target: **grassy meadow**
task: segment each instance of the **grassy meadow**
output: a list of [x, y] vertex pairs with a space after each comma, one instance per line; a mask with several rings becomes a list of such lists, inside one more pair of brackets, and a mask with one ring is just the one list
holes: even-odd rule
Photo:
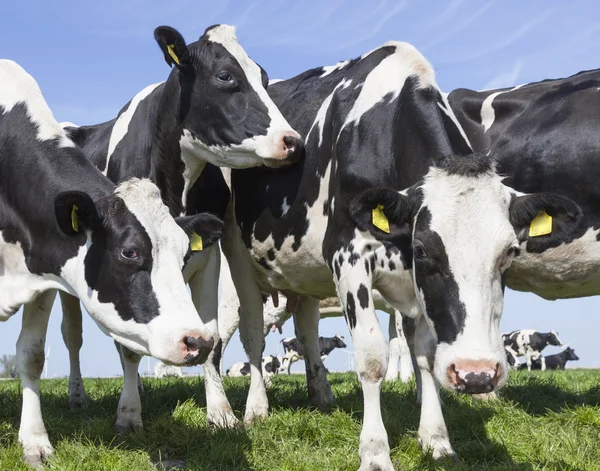
[[[304, 376], [297, 375], [275, 377], [268, 396], [273, 410], [268, 419], [249, 427], [231, 431], [214, 430], [206, 424], [204, 389], [202, 377], [156, 379], [144, 378], [145, 391], [142, 395], [144, 430], [127, 436], [117, 436], [112, 428], [123, 379], [85, 379], [90, 402], [87, 408], [74, 412], [67, 408], [67, 379], [42, 380], [42, 404], [45, 421], [55, 452], [46, 468], [59, 471], [108, 470], [145, 470], [184, 469], [209, 471], [228, 470], [327, 471], [357, 470], [359, 465], [357, 450], [362, 417], [362, 394], [355, 373], [329, 375], [338, 406], [328, 414], [309, 408]], [[498, 401], [476, 402], [469, 397], [443, 392], [444, 410], [453, 445], [461, 459], [461, 463], [435, 462], [417, 445], [419, 409], [415, 402], [415, 382], [384, 384], [382, 401], [384, 420], [389, 434], [393, 461], [397, 470], [600, 470], [600, 370], [568, 370], [557, 372], [512, 372], [509, 384], [502, 390]], [[21, 449], [17, 440], [21, 403], [19, 381], [0, 381], [0, 471], [28, 469], [21, 462]], [[225, 378], [225, 385], [232, 405], [241, 418], [249, 383], [248, 378]]]

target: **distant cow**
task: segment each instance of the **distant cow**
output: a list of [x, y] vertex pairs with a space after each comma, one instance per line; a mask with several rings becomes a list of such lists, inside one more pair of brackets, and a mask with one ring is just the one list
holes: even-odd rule
[[[284, 356], [281, 365], [281, 371], [286, 371], [289, 375], [291, 366], [294, 362], [304, 359], [304, 352], [303, 347], [297, 338], [286, 338], [281, 341], [284, 349]], [[346, 344], [344, 342], [344, 337], [336, 334], [334, 337], [319, 337], [319, 348], [321, 357], [321, 361], [324, 361], [331, 352], [336, 348], [346, 348]]]
[[518, 369], [520, 362], [519, 362], [517, 353], [513, 350], [511, 346], [509, 346], [505, 345], [505, 349], [507, 361], [509, 365], [512, 369]]
[[[281, 365], [280, 357], [271, 355], [267, 355], [262, 358], [262, 373], [266, 386], [270, 386], [270, 377], [278, 373]], [[250, 362], [238, 362], [226, 371], [226, 375], [230, 377], [241, 377], [250, 375]]]
[[505, 349], [508, 347], [514, 351], [517, 357], [522, 356], [526, 357], [527, 370], [531, 370], [533, 360], [540, 360], [542, 370], [546, 369], [544, 357], [541, 355], [541, 351], [548, 345], [560, 346], [562, 345], [557, 332], [553, 331], [546, 333], [541, 333], [530, 329], [514, 331], [510, 333], [502, 335], [504, 342]]
[[[541, 359], [544, 359], [545, 369], [550, 370], [565, 369], [566, 361], [576, 361], [580, 359], [575, 353], [574, 349], [568, 347], [558, 354], [550, 355], [543, 357], [532, 362], [531, 369], [536, 370], [543, 370], [543, 365]], [[518, 368], [519, 370], [527, 368], [526, 364], [521, 364]]]
[[156, 363], [154, 370], [155, 376], [156, 378], [175, 377], [182, 377], [183, 375], [181, 367], [174, 366], [165, 364], [160, 361]]

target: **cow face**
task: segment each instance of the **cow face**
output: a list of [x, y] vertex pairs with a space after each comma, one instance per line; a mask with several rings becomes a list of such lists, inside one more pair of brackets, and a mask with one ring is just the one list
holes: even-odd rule
[[187, 46], [181, 34], [172, 28], [164, 26], [155, 29], [155, 37], [164, 54], [167, 64], [176, 65], [165, 86], [165, 93], [173, 94], [172, 99], [179, 101], [179, 117], [184, 134], [181, 141], [182, 148], [217, 166], [236, 168], [245, 168], [263, 165], [277, 167], [297, 161], [304, 155], [304, 145], [298, 133], [291, 128], [267, 93], [268, 78], [264, 70], [251, 60], [238, 42], [233, 27], [225, 25], [209, 27], [198, 41]]
[[572, 348], [568, 347], [565, 351], [567, 356], [566, 357], [567, 360], [571, 361], [575, 361], [579, 360], [579, 357], [577, 356]]
[[438, 343], [435, 361], [435, 376], [445, 388], [466, 393], [485, 393], [501, 387], [507, 376], [506, 354], [498, 329], [503, 306], [504, 276], [514, 257], [519, 254], [521, 244], [528, 241], [527, 230], [535, 217], [543, 210], [553, 216], [559, 232], [575, 226], [581, 210], [569, 199], [556, 195], [518, 195], [503, 183], [496, 173], [491, 159], [486, 156], [468, 156], [445, 159], [436, 167], [432, 167], [422, 182], [402, 194], [382, 189], [368, 190], [357, 197], [361, 202], [355, 208], [365, 207], [369, 209], [381, 206], [390, 224], [389, 235], [376, 228], [369, 228], [372, 234], [391, 241], [412, 229], [412, 259], [414, 288], [417, 300]]
[[190, 252], [190, 240], [185, 231], [194, 231], [202, 238], [204, 247], [214, 242], [222, 233], [222, 223], [216, 218], [204, 215], [180, 221], [183, 228], [172, 218], [162, 201], [158, 188], [148, 180], [133, 179], [118, 186], [114, 194], [94, 202], [86, 193], [76, 192], [61, 193], [56, 199], [55, 210], [58, 223], [64, 233], [81, 241], [81, 246], [76, 257], [69, 260], [62, 269], [61, 277], [69, 284], [70, 291], [81, 299], [87, 310], [104, 332], [126, 347], [139, 354], [153, 356], [169, 364], [186, 365], [204, 361], [213, 346], [213, 337], [200, 320], [185, 286], [181, 270]]
[[552, 331], [548, 333], [548, 344], [550, 345], [557, 346], [561, 346], [563, 345], [558, 336], [558, 332]]
[[347, 346], [344, 341], [344, 337], [336, 334], [334, 338], [335, 346], [337, 348], [346, 348]]

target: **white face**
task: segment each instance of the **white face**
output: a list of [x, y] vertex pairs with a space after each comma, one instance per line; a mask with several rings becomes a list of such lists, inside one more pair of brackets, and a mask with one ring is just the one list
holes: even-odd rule
[[[486, 392], [485, 387], [499, 388], [504, 382], [507, 374], [505, 353], [498, 328], [503, 306], [502, 276], [519, 247], [516, 233], [509, 220], [510, 192], [494, 172], [489, 171], [473, 176], [450, 174], [440, 169], [431, 169], [422, 187], [423, 201], [416, 219], [413, 238], [415, 292], [431, 329], [438, 341], [434, 373], [442, 385], [448, 389], [469, 392]], [[489, 383], [483, 386], [479, 383], [484, 382], [484, 375]], [[470, 378], [477, 383], [469, 387]]]
[[[117, 286], [110, 285], [114, 280], [100, 279], [92, 289], [88, 284], [85, 270], [91, 268], [89, 255], [95, 242], [93, 237], [82, 247], [78, 256], [68, 262], [63, 269], [63, 276], [71, 285], [75, 293], [82, 301], [91, 315], [103, 331], [138, 354], [154, 356], [166, 363], [179, 365], [190, 364], [204, 359], [212, 347], [213, 338], [198, 316], [184, 282], [182, 271], [184, 259], [189, 249], [189, 238], [170, 215], [167, 208], [162, 202], [158, 188], [148, 180], [133, 179], [118, 186], [115, 192], [142, 227], [150, 241], [149, 251], [142, 253], [143, 249], [138, 246], [125, 245], [125, 249], [139, 251], [138, 258], [145, 257], [144, 264], [134, 268], [135, 274], [124, 276], [125, 280], [116, 280]], [[121, 282], [131, 281], [131, 286], [123, 293], [114, 291]], [[113, 267], [114, 276], [121, 276], [119, 270]], [[139, 283], [135, 283], [135, 278], [145, 278]], [[150, 272], [143, 271], [151, 265]], [[107, 244], [107, 252], [113, 249]], [[107, 290], [112, 298], [107, 298]]]

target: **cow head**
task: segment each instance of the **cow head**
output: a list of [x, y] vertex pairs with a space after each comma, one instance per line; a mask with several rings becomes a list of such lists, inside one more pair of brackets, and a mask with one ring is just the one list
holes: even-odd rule
[[222, 221], [205, 214], [180, 220], [179, 225], [162, 202], [158, 188], [148, 180], [133, 179], [119, 185], [112, 194], [93, 201], [89, 195], [81, 192], [68, 192], [59, 194], [55, 201], [55, 214], [61, 230], [79, 243], [78, 253], [62, 267], [61, 277], [68, 283], [71, 292], [81, 299], [87, 310], [103, 331], [128, 348], [139, 354], [153, 356], [168, 364], [187, 365], [204, 361], [213, 347], [213, 337], [200, 320], [185, 285], [182, 273], [184, 262], [190, 253], [190, 239], [187, 233], [194, 233], [194, 248], [198, 249], [201, 236], [203, 248], [213, 243], [222, 235]]
[[334, 342], [336, 348], [346, 348], [347, 346], [344, 341], [344, 337], [339, 335], [340, 334], [336, 334], [333, 338]]
[[[412, 256], [413, 280], [416, 297], [437, 343], [434, 372], [440, 383], [448, 389], [468, 393], [485, 393], [501, 387], [507, 378], [506, 354], [498, 329], [502, 311], [505, 274], [514, 258], [519, 255], [522, 244], [530, 244], [529, 228], [535, 218], [544, 211], [554, 219], [551, 233], [536, 237], [535, 244], [550, 243], [576, 230], [581, 218], [581, 209], [568, 198], [549, 193], [521, 195], [503, 184], [490, 157], [474, 155], [444, 159], [430, 170], [420, 183], [401, 193], [381, 188], [368, 190], [357, 196], [350, 208], [359, 228], [368, 230], [378, 239], [391, 241], [412, 231]], [[389, 223], [389, 230], [383, 231], [371, 222], [371, 211], [379, 207]]]
[[575, 361], [579, 360], [579, 358], [575, 353], [574, 349], [568, 347], [565, 349], [566, 355], [566, 359], [570, 361]]
[[548, 345], [558, 346], [562, 346], [563, 345], [561, 341], [558, 336], [558, 334], [556, 331], [552, 330], [547, 335], [547, 339]]
[[304, 155], [304, 145], [298, 133], [292, 129], [266, 91], [268, 78], [264, 70], [250, 59], [238, 41], [233, 26], [217, 25], [207, 29], [199, 40], [186, 46], [185, 40], [177, 30], [166, 26], [157, 27], [154, 34], [168, 65], [175, 66], [165, 86], [164, 98], [178, 101], [179, 118], [183, 136], [181, 140], [182, 149], [219, 167], [245, 168], [263, 165], [277, 167], [297, 161]]

